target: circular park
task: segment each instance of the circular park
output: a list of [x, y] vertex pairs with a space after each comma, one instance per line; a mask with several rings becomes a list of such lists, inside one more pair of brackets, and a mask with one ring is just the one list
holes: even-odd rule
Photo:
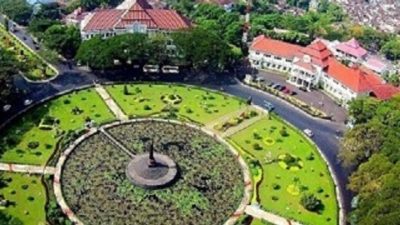
[[300, 132], [277, 116], [250, 104], [244, 100], [213, 90], [180, 84], [129, 83], [125, 84], [97, 86], [65, 93], [39, 104], [12, 120], [0, 130], [0, 164], [5, 166], [0, 173], [0, 208], [26, 225], [51, 224], [68, 225], [73, 222], [86, 225], [99, 224], [141, 224], [255, 225], [264, 224], [266, 219], [254, 219], [244, 210], [254, 208], [271, 213], [285, 221], [298, 222], [302, 224], [319, 224], [334, 225], [339, 224], [339, 209], [335, 184], [325, 161], [314, 144]]

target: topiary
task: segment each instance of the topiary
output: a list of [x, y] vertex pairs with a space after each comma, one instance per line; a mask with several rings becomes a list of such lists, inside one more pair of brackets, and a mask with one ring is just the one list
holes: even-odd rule
[[34, 149], [38, 148], [40, 144], [38, 144], [40, 143], [36, 141], [32, 141], [28, 143], [28, 148], [33, 149]]
[[300, 203], [303, 207], [309, 211], [315, 212], [319, 212], [323, 206], [322, 201], [317, 198], [314, 194], [305, 194], [301, 196]]

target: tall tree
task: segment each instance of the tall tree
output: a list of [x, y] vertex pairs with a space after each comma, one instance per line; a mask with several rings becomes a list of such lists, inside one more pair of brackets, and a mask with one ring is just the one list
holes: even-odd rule
[[44, 44], [51, 49], [53, 49], [67, 57], [74, 57], [78, 48], [79, 48], [81, 41], [80, 32], [78, 28], [74, 26], [57, 25], [53, 25], [46, 30], [43, 37]]

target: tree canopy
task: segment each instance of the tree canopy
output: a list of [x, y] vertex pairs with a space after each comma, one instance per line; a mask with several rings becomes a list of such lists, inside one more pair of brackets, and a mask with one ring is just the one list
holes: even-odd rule
[[49, 48], [54, 50], [63, 55], [67, 57], [74, 57], [78, 48], [79, 48], [81, 41], [80, 32], [78, 28], [74, 26], [69, 26], [61, 25], [55, 24], [57, 25], [53, 25], [46, 30], [43, 36], [43, 41], [45, 45]]
[[19, 24], [21, 24], [26, 25], [28, 22], [32, 14], [32, 8], [26, 0], [0, 0], [0, 11], [1, 13], [6, 15]]
[[349, 165], [354, 167], [355, 171], [349, 179], [349, 189], [356, 193], [355, 210], [351, 213], [350, 220], [351, 224], [358, 225], [369, 224], [374, 225], [385, 224], [396, 225], [400, 219], [400, 182], [398, 178], [400, 177], [400, 151], [398, 150], [400, 143], [399, 135], [400, 133], [400, 96], [397, 96], [387, 101], [379, 101], [368, 98], [363, 98], [355, 100], [350, 104], [349, 112], [355, 126], [347, 132], [343, 138], [340, 156], [345, 165]]
[[10, 52], [9, 52], [2, 48], [0, 48], [0, 103], [4, 103], [8, 102], [10, 96], [13, 90], [13, 75], [17, 74], [22, 68], [22, 66], [16, 59], [14, 55]]

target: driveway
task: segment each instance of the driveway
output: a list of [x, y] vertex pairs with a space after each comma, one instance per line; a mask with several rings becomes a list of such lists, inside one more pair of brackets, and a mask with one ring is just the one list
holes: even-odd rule
[[310, 92], [306, 92], [302, 91], [298, 88], [291, 84], [286, 82], [286, 77], [283, 75], [276, 72], [259, 70], [257, 76], [264, 78], [266, 82], [271, 82], [283, 84], [291, 90], [298, 94], [293, 97], [295, 97], [311, 106], [319, 109], [324, 112], [328, 115], [332, 115], [332, 119], [340, 123], [344, 123], [347, 117], [347, 111], [328, 96], [322, 92], [318, 90], [314, 90]]

